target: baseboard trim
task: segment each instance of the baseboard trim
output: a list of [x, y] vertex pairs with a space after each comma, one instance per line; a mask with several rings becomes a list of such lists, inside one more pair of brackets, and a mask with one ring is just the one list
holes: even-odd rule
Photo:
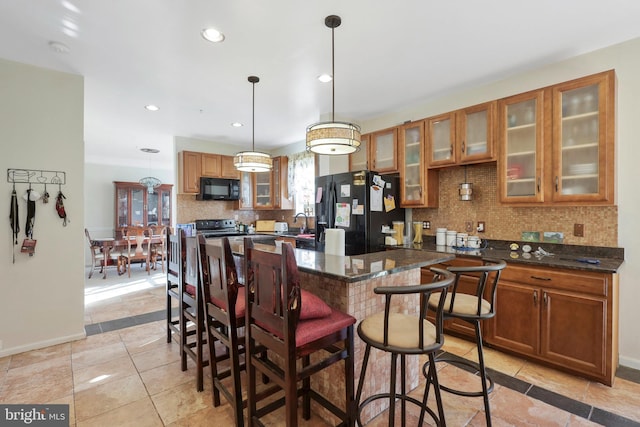
[[77, 334], [60, 337], [53, 338], [53, 339], [30, 343], [27, 345], [14, 347], [6, 349], [0, 350], [0, 358], [38, 349], [74, 341], [86, 338], [86, 333], [83, 326], [82, 332]]

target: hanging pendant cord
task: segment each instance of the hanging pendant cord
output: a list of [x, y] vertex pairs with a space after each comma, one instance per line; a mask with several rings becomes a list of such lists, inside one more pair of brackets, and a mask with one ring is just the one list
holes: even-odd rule
[[335, 43], [334, 36], [335, 28], [332, 27], [332, 122], [335, 122]]
[[255, 152], [255, 82], [252, 82], [252, 151]]

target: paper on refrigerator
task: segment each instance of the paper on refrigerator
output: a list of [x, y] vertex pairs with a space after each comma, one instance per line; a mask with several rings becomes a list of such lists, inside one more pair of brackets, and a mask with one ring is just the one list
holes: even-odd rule
[[348, 203], [336, 203], [336, 210], [335, 227], [350, 227], [350, 222], [351, 208]]

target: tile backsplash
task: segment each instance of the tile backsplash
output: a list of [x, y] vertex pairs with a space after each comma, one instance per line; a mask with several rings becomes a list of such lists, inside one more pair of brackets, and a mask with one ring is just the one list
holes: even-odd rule
[[[465, 167], [441, 169], [439, 177], [439, 189], [440, 199], [438, 208], [413, 209], [413, 221], [431, 221], [431, 230], [424, 230], [425, 234], [435, 235], [435, 229], [441, 227], [464, 232], [466, 221], [473, 221], [474, 233], [483, 238], [505, 240], [520, 240], [522, 231], [538, 231], [542, 237], [543, 232], [564, 232], [564, 244], [617, 247], [618, 241], [618, 206], [536, 207], [515, 207], [502, 205], [498, 202], [497, 185], [497, 172], [495, 164], [467, 165], [467, 182], [473, 183], [473, 201], [460, 201], [458, 197], [458, 185], [464, 181]], [[584, 224], [584, 237], [577, 237], [573, 235], [575, 223]], [[478, 221], [485, 221], [486, 233], [480, 233], [474, 231]]]

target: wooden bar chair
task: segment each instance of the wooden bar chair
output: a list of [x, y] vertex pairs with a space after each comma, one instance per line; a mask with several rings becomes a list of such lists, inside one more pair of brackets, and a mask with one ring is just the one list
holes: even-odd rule
[[196, 385], [197, 391], [203, 391], [203, 369], [209, 365], [209, 360], [203, 359], [203, 348], [207, 343], [206, 337], [204, 337], [205, 331], [202, 299], [198, 297], [201, 278], [203, 277], [201, 270], [204, 263], [201, 257], [204, 257], [206, 241], [201, 233], [196, 236], [185, 238], [186, 265], [183, 291], [180, 296], [182, 300], [180, 308], [180, 328], [182, 333], [181, 348], [181, 362], [183, 371], [187, 369], [187, 355], [196, 363]]
[[[491, 419], [489, 399], [489, 393], [493, 391], [494, 385], [493, 380], [487, 376], [484, 359], [481, 326], [481, 321], [495, 317], [495, 304], [497, 288], [501, 273], [506, 266], [506, 262], [502, 260], [494, 260], [484, 259], [481, 266], [456, 267], [455, 265], [446, 269], [455, 275], [455, 280], [451, 291], [446, 297], [445, 307], [443, 315], [444, 320], [457, 319], [470, 323], [474, 326], [479, 363], [456, 358], [438, 357], [435, 362], [443, 361], [455, 365], [464, 365], [470, 367], [480, 374], [482, 391], [470, 391], [453, 389], [445, 385], [439, 386], [445, 391], [462, 396], [473, 397], [483, 397], [486, 422], [487, 426], [491, 426]], [[474, 290], [473, 294], [458, 292], [459, 285], [463, 282], [468, 285], [473, 285]], [[439, 300], [440, 295], [434, 293], [429, 301], [429, 306], [434, 306]], [[431, 361], [425, 364], [422, 371], [426, 371], [433, 362]]]
[[[303, 419], [311, 419], [311, 398], [339, 418], [342, 426], [353, 426], [354, 358], [353, 326], [356, 321], [352, 316], [330, 308], [314, 295], [300, 289], [297, 266], [293, 248], [290, 243], [283, 243], [281, 252], [254, 249], [251, 239], [245, 239], [244, 253], [245, 257], [246, 336], [247, 390], [248, 426], [262, 425], [261, 417], [284, 405], [286, 427], [298, 426], [298, 398], [302, 397]], [[345, 398], [343, 410], [316, 391], [311, 388], [311, 375], [344, 359]], [[264, 374], [284, 392], [284, 397], [266, 404], [258, 397], [256, 387], [256, 372]], [[327, 313], [321, 308], [313, 307], [318, 301], [327, 308]], [[267, 358], [261, 358], [263, 349], [267, 349]], [[306, 318], [312, 314], [319, 317]]]
[[[427, 381], [425, 388], [424, 398], [422, 402], [408, 395], [406, 388], [406, 355], [428, 354], [429, 361], [433, 362], [436, 352], [440, 350], [444, 342], [444, 336], [442, 331], [443, 315], [447, 290], [453, 284], [454, 274], [433, 267], [434, 279], [432, 283], [419, 285], [378, 287], [373, 292], [385, 296], [385, 311], [364, 319], [358, 326], [358, 335], [366, 344], [361, 373], [355, 402], [360, 402], [371, 348], [375, 348], [386, 352], [391, 353], [390, 386], [388, 393], [379, 393], [368, 397], [358, 405], [357, 416], [358, 425], [362, 426], [360, 414], [365, 406], [377, 399], [389, 399], [389, 426], [394, 426], [396, 399], [401, 401], [401, 425], [406, 426], [406, 403], [412, 403], [422, 408], [418, 426], [422, 425], [425, 412], [431, 416], [439, 427], [446, 425], [435, 364], [431, 363], [426, 375]], [[392, 311], [391, 300], [393, 296], [404, 297], [411, 294], [418, 294], [420, 299], [418, 315], [398, 313]], [[435, 323], [428, 322], [427, 317], [428, 303], [436, 292], [439, 296], [435, 309]], [[426, 405], [430, 386], [433, 385], [438, 414]], [[400, 356], [401, 377], [400, 382], [401, 389], [399, 395], [396, 390], [398, 356]]]
[[[176, 234], [169, 234], [167, 228], [168, 237], [167, 252], [167, 271], [166, 294], [166, 309], [167, 331], [167, 343], [171, 342], [172, 338], [177, 341], [180, 346], [182, 342], [183, 331], [181, 330], [180, 315], [173, 315], [172, 299], [176, 299], [179, 310], [182, 306], [182, 296], [183, 279], [185, 267], [185, 260], [183, 250], [185, 242], [184, 230], [178, 228]], [[182, 354], [182, 348], [179, 353]]]

